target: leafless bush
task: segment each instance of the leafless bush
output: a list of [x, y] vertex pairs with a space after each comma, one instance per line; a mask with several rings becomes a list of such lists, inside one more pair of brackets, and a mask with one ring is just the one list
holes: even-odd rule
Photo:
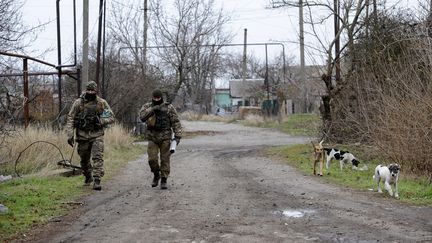
[[388, 163], [397, 162], [407, 171], [417, 175], [425, 175], [432, 179], [432, 163], [429, 162], [432, 151], [431, 142], [432, 122], [432, 40], [427, 37], [427, 28], [420, 23], [414, 25], [401, 15], [394, 18], [388, 17], [381, 20], [381, 28], [375, 32], [369, 40], [365, 39], [358, 43], [356, 53], [357, 59], [351, 76], [346, 77], [349, 81], [337, 99], [333, 99], [333, 136], [339, 139], [365, 141], [377, 147], [381, 159]]

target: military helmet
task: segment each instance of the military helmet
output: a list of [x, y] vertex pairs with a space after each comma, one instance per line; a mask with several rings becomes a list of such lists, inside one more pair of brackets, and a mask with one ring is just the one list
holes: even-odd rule
[[162, 94], [163, 95], [161, 90], [157, 89], [155, 89], [152, 93], [152, 97], [155, 98], [162, 98]]
[[96, 91], [97, 87], [97, 85], [95, 81], [90, 81], [88, 82], [87, 82], [86, 86], [86, 90], [89, 90]]

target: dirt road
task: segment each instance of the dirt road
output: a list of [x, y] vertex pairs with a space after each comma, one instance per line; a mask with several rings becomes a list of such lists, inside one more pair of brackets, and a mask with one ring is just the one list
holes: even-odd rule
[[63, 226], [57, 228], [58, 234], [44, 234], [39, 237], [40, 242], [249, 242], [415, 242], [432, 242], [432, 208], [426, 207], [407, 206], [396, 200], [380, 197], [377, 193], [368, 191], [362, 192], [343, 188], [328, 184], [321, 178], [302, 174], [286, 164], [265, 157], [262, 151], [269, 146], [273, 146], [309, 142], [306, 138], [293, 137], [271, 130], [246, 127], [232, 124], [197, 122], [184, 122], [187, 131], [216, 131], [216, 134], [199, 136], [189, 139], [183, 139], [172, 159], [172, 173], [169, 179], [169, 189], [165, 191], [150, 187], [152, 176], [149, 171], [145, 155], [138, 160], [130, 163], [123, 173], [111, 181], [104, 183], [104, 189], [83, 199], [85, 203], [78, 218], [69, 224], [62, 222]]

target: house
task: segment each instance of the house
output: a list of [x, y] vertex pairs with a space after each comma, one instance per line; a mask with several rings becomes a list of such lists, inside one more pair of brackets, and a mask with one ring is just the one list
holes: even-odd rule
[[264, 79], [248, 79], [244, 80], [240, 79], [229, 80], [229, 86], [230, 94], [232, 101], [232, 106], [261, 106], [261, 102], [266, 96], [264, 85]]

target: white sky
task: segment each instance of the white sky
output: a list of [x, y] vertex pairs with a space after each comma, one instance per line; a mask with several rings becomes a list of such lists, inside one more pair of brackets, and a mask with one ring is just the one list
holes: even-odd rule
[[[236, 35], [232, 43], [243, 43], [243, 32], [244, 28], [248, 28], [248, 43], [258, 43], [271, 42], [272, 40], [283, 41], [286, 47], [285, 50], [287, 56], [293, 56], [298, 64], [299, 51], [298, 46], [298, 9], [291, 8], [277, 9], [266, 9], [269, 0], [215, 0], [216, 4], [220, 4], [227, 13], [231, 13], [232, 18], [227, 27]], [[56, 13], [56, 0], [27, 0], [23, 9], [23, 18], [28, 25], [34, 25], [51, 21], [44, 30], [39, 33], [38, 38], [31, 46], [30, 55], [38, 57], [50, 63], [57, 64]], [[72, 0], [61, 0], [62, 51], [62, 56], [63, 64], [69, 64], [71, 55], [73, 49]], [[90, 21], [89, 28], [90, 38], [95, 40], [97, 35], [97, 21], [99, 0], [90, 0]], [[78, 49], [82, 41], [82, 0], [76, 0], [77, 6], [77, 37]], [[398, 7], [418, 7], [419, 2], [426, 0], [391, 0], [390, 2], [398, 2]], [[312, 64], [319, 61], [320, 58], [311, 54], [312, 50], [306, 47], [306, 64]], [[248, 50], [259, 56], [264, 56], [264, 47], [256, 48], [248, 47]], [[313, 38], [305, 36], [305, 42], [315, 46], [317, 44]], [[275, 53], [281, 51], [281, 47], [269, 47], [269, 53]], [[52, 49], [45, 55], [41, 56], [42, 52], [48, 49]], [[326, 30], [326, 32], [332, 34], [332, 27]], [[135, 0], [141, 4], [144, 0]], [[115, 0], [118, 2], [124, 2], [121, 0]], [[109, 2], [114, 0], [106, 0]]]

